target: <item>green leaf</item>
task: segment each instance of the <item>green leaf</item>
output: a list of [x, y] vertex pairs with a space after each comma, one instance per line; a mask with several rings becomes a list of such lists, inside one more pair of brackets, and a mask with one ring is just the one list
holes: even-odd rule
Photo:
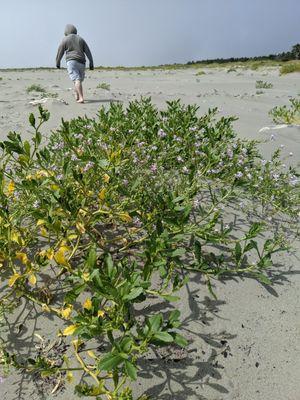
[[120, 355], [116, 354], [109, 353], [109, 354], [103, 357], [98, 364], [98, 368], [103, 371], [110, 371], [116, 368], [119, 364], [123, 362], [124, 360]]
[[263, 283], [267, 285], [272, 285], [272, 282], [268, 277], [261, 273], [252, 273], [252, 275], [256, 278], [262, 283]]
[[32, 112], [29, 116], [29, 122], [32, 127], [35, 127], [35, 118], [33, 113]]
[[174, 341], [173, 336], [172, 337], [169, 333], [165, 332], [157, 332], [156, 334], [155, 332], [154, 338], [163, 342], [168, 343], [172, 343]]
[[169, 321], [172, 323], [176, 321], [178, 321], [178, 320], [180, 316], [180, 311], [178, 310], [174, 310], [170, 313], [169, 317]]
[[171, 253], [171, 257], [177, 257], [185, 255], [186, 251], [186, 249], [184, 248], [179, 248], [177, 249]]
[[108, 276], [111, 277], [112, 277], [113, 269], [113, 260], [111, 256], [111, 254], [107, 254], [105, 258], [105, 263], [107, 267], [108, 272]]
[[202, 262], [202, 250], [201, 243], [197, 240], [195, 240], [194, 246], [194, 250], [197, 261], [200, 263]]
[[259, 234], [261, 232], [262, 232], [265, 225], [264, 223], [260, 222], [254, 222], [251, 226], [247, 234], [246, 233], [246, 238], [248, 239], [253, 238]]
[[131, 379], [135, 381], [137, 378], [137, 369], [132, 363], [127, 360], [125, 360], [125, 369], [127, 374]]
[[239, 242], [237, 242], [235, 248], [235, 259], [238, 264], [241, 259], [242, 254], [242, 250], [241, 246]]
[[176, 333], [174, 338], [174, 342], [181, 347], [186, 347], [188, 345], [188, 341], [181, 335], [177, 333]]
[[143, 293], [144, 289], [141, 287], [137, 287], [133, 289], [132, 289], [129, 294], [126, 295], [122, 298], [125, 300], [132, 300], [136, 298], [141, 294]]
[[154, 333], [158, 331], [160, 328], [162, 324], [163, 320], [162, 314], [157, 314], [149, 318], [148, 322], [150, 330]]
[[166, 300], [170, 302], [175, 302], [180, 300], [180, 297], [179, 296], [175, 296], [169, 295], [160, 294], [160, 298], [161, 297]]
[[93, 245], [90, 250], [88, 256], [87, 261], [86, 259], [86, 264], [88, 267], [93, 268], [95, 266], [97, 259], [96, 249], [95, 245]]
[[23, 145], [24, 147], [25, 152], [28, 157], [30, 157], [31, 152], [30, 151], [31, 147], [28, 141], [25, 140]]

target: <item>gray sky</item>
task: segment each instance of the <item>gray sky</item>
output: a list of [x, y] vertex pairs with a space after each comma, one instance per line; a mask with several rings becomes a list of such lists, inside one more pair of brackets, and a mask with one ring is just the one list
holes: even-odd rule
[[300, 0], [79, 0], [0, 0], [1, 7], [0, 42], [0, 68], [21, 67], [55, 66], [55, 59], [57, 48], [63, 36], [64, 28], [67, 23], [73, 23], [77, 28], [79, 33], [87, 42], [93, 54], [95, 65], [125, 65], [129, 66], [140, 65], [153, 65], [211, 58], [265, 55], [289, 50], [293, 44], [300, 43]]

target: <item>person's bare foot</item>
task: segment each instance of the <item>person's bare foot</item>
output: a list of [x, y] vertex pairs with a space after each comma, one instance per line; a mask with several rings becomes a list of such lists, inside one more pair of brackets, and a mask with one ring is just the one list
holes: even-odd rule
[[77, 103], [84, 103], [84, 99], [79, 99], [78, 98]]

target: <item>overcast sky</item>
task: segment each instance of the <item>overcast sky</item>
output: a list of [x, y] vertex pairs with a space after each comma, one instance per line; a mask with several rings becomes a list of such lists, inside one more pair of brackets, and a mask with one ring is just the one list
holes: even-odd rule
[[57, 48], [63, 37], [65, 24], [72, 23], [77, 27], [79, 33], [87, 42], [93, 54], [95, 65], [125, 65], [129, 66], [140, 65], [153, 65], [203, 59], [261, 55], [286, 51], [293, 45], [300, 42], [300, 0], [79, 0], [0, 0], [1, 7], [0, 42], [0, 68], [21, 67], [55, 66], [55, 59]]

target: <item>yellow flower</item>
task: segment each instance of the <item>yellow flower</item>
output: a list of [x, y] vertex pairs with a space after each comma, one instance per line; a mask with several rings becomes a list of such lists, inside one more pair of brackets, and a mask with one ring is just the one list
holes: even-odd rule
[[104, 174], [103, 176], [103, 180], [105, 183], [109, 183], [110, 179], [110, 176], [108, 174]]
[[99, 310], [97, 314], [97, 316], [102, 318], [103, 316], [104, 318], [105, 312], [103, 310]]
[[14, 273], [10, 278], [8, 282], [9, 287], [11, 287], [15, 284], [16, 280], [20, 278], [22, 276], [18, 273]]
[[91, 310], [92, 308], [92, 303], [91, 299], [87, 298], [89, 299], [86, 299], [83, 305], [83, 309], [84, 308], [88, 310]]
[[69, 319], [73, 309], [73, 307], [74, 306], [70, 305], [68, 307], [61, 310], [61, 316], [66, 319]]
[[70, 326], [64, 329], [63, 334], [64, 336], [68, 336], [73, 335], [73, 334], [78, 327], [77, 325], [70, 325]]
[[66, 259], [66, 255], [69, 250], [70, 249], [66, 246], [62, 245], [59, 249], [54, 255], [54, 259], [58, 264], [66, 266], [69, 266], [68, 260]]
[[55, 184], [51, 184], [50, 187], [52, 190], [59, 190], [59, 186]]
[[51, 176], [50, 172], [49, 172], [45, 170], [40, 170], [36, 172], [35, 177], [35, 178], [39, 179], [44, 177], [48, 177]]
[[26, 253], [20, 252], [16, 252], [16, 259], [20, 260], [22, 263], [22, 264], [26, 265], [27, 264], [29, 260]]
[[83, 280], [86, 282], [88, 282], [90, 279], [90, 273], [88, 272], [84, 272], [82, 275]]
[[8, 185], [7, 192], [8, 190], [8, 195], [11, 196], [14, 192], [15, 188], [15, 184], [14, 181], [10, 181], [10, 183]]
[[105, 188], [104, 188], [99, 192], [98, 196], [100, 201], [101, 201], [105, 200], [106, 194], [107, 189]]
[[119, 213], [119, 216], [121, 220], [127, 222], [131, 222], [132, 220], [131, 216], [126, 212], [121, 212], [123, 213]]
[[72, 372], [70, 371], [68, 371], [66, 375], [66, 379], [68, 383], [72, 383], [73, 379], [74, 379], [73, 376]]
[[36, 277], [34, 273], [30, 273], [29, 277], [28, 278], [28, 282], [29, 282], [31, 286], [35, 286], [37, 281]]
[[47, 237], [48, 235], [47, 229], [43, 226], [41, 226], [40, 231], [40, 232], [43, 237]]

